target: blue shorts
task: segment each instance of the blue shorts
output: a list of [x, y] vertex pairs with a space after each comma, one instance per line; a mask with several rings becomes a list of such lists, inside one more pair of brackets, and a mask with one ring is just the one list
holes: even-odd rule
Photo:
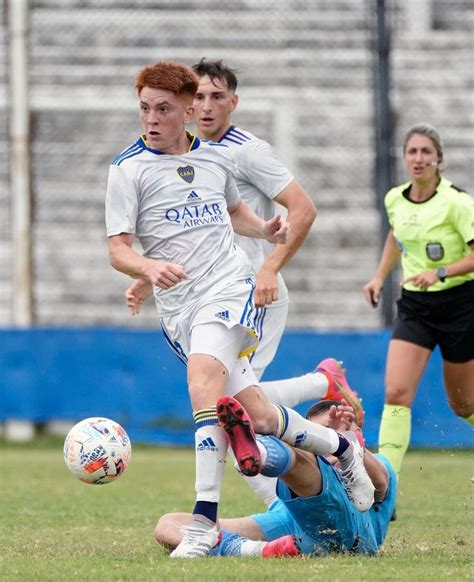
[[354, 552], [375, 555], [386, 534], [393, 509], [396, 492], [395, 481], [391, 481], [392, 491], [388, 491], [385, 500], [367, 512], [359, 512], [349, 499], [338, 472], [322, 457], [316, 457], [321, 471], [323, 488], [319, 495], [308, 497], [296, 497], [282, 480], [278, 480], [277, 493], [279, 498], [270, 507], [266, 513], [258, 514], [251, 516], [261, 529], [266, 540], [272, 540], [284, 535], [294, 535], [302, 552], [306, 554], [324, 555], [330, 552]]

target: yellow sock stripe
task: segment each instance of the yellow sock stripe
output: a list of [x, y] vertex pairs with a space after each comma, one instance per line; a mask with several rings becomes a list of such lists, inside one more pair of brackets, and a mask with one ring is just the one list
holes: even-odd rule
[[207, 420], [212, 420], [217, 419], [216, 407], [209, 407], [211, 408], [207, 408], [199, 410], [193, 412], [193, 417], [195, 422], [201, 422]]
[[286, 431], [288, 426], [288, 414], [286, 410], [283, 406], [278, 405], [274, 405], [279, 415], [279, 427], [278, 425], [279, 433], [279, 438], [283, 438], [282, 437]]
[[210, 426], [218, 424], [218, 420], [216, 412], [216, 407], [209, 408], [200, 410], [193, 412], [193, 414], [196, 430], [205, 426]]

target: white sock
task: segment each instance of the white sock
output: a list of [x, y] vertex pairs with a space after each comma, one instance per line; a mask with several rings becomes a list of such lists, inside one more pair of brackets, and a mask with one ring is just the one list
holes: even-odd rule
[[240, 549], [240, 557], [261, 557], [263, 549], [267, 542], [259, 541], [247, 540], [242, 543]]
[[268, 454], [267, 450], [263, 444], [257, 440], [256, 443], [260, 453], [261, 457], [261, 463], [263, 467], [265, 465], [267, 460]]
[[335, 452], [339, 449], [340, 442], [338, 433], [334, 430], [312, 422], [304, 418], [294, 410], [281, 406], [275, 406], [278, 413], [278, 427], [276, 436], [291, 445], [320, 455], [330, 454]]
[[268, 507], [277, 499], [276, 490], [277, 478], [264, 476], [264, 475], [259, 474], [253, 477], [242, 476], [249, 486], [254, 492], [266, 505]]
[[196, 449], [195, 453], [196, 465], [196, 479], [195, 483], [196, 497], [197, 501], [219, 502], [225, 465], [225, 460], [228, 446], [228, 442], [225, 436], [224, 430], [218, 425], [209, 425], [198, 428], [195, 433], [195, 437]]
[[[251, 488], [258, 498], [259, 498], [268, 506], [270, 506], [276, 498], [276, 487], [277, 479], [273, 477], [269, 477], [259, 474], [253, 477], [247, 477], [240, 472], [235, 456], [231, 448], [228, 448], [228, 454], [233, 460], [234, 467], [239, 474], [245, 481], [247, 485]], [[267, 453], [266, 449], [257, 440], [257, 444], [262, 457], [262, 465], [265, 464]]]
[[304, 402], [321, 399], [327, 394], [328, 386], [328, 382], [327, 377], [319, 372], [313, 372], [297, 377], [282, 380], [263, 382], [259, 383], [262, 389], [271, 403], [292, 407]]

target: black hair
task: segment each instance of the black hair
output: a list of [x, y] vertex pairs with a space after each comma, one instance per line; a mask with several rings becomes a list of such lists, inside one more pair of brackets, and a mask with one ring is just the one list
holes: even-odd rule
[[337, 407], [341, 405], [341, 402], [334, 400], [321, 400], [311, 406], [307, 412], [306, 417], [307, 419], [311, 419], [311, 418], [329, 410], [333, 405]]
[[222, 60], [211, 61], [203, 57], [199, 62], [192, 66], [193, 71], [200, 77], [207, 76], [213, 81], [216, 78], [226, 83], [228, 88], [231, 92], [235, 92], [238, 84], [237, 75], [239, 71], [236, 69], [232, 69], [224, 64]]

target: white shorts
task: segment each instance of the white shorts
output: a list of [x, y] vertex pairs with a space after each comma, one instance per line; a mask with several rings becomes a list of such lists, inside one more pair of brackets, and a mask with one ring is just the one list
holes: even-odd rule
[[257, 348], [249, 357], [250, 362], [255, 373], [258, 379], [260, 379], [265, 369], [272, 361], [275, 356], [283, 333], [285, 328], [288, 311], [288, 303], [274, 307], [265, 307], [257, 308], [254, 323], [257, 332], [259, 336], [259, 344]]
[[[170, 347], [183, 362], [187, 363], [191, 347], [191, 334], [194, 327], [214, 323], [219, 323], [222, 330], [230, 330], [235, 327], [245, 332], [238, 336], [239, 350], [235, 355], [235, 359], [250, 355], [258, 345], [258, 336], [254, 324], [255, 307], [253, 301], [253, 294], [254, 286], [253, 279], [245, 279], [232, 284], [225, 291], [226, 297], [205, 297], [202, 301], [185, 308], [179, 313], [163, 316], [161, 320], [161, 326], [166, 339]], [[217, 338], [214, 334], [210, 334], [206, 345], [207, 353], [214, 356], [220, 360], [221, 346], [221, 337]], [[226, 363], [222, 363], [227, 367]]]
[[249, 386], [258, 385], [257, 379], [247, 357], [237, 357], [247, 334], [246, 330], [238, 325], [229, 329], [220, 323], [214, 322], [208, 323], [194, 326], [191, 335], [191, 343], [189, 355], [194, 354], [205, 354], [217, 358], [226, 368], [229, 375], [224, 388], [225, 395], [234, 396]]

